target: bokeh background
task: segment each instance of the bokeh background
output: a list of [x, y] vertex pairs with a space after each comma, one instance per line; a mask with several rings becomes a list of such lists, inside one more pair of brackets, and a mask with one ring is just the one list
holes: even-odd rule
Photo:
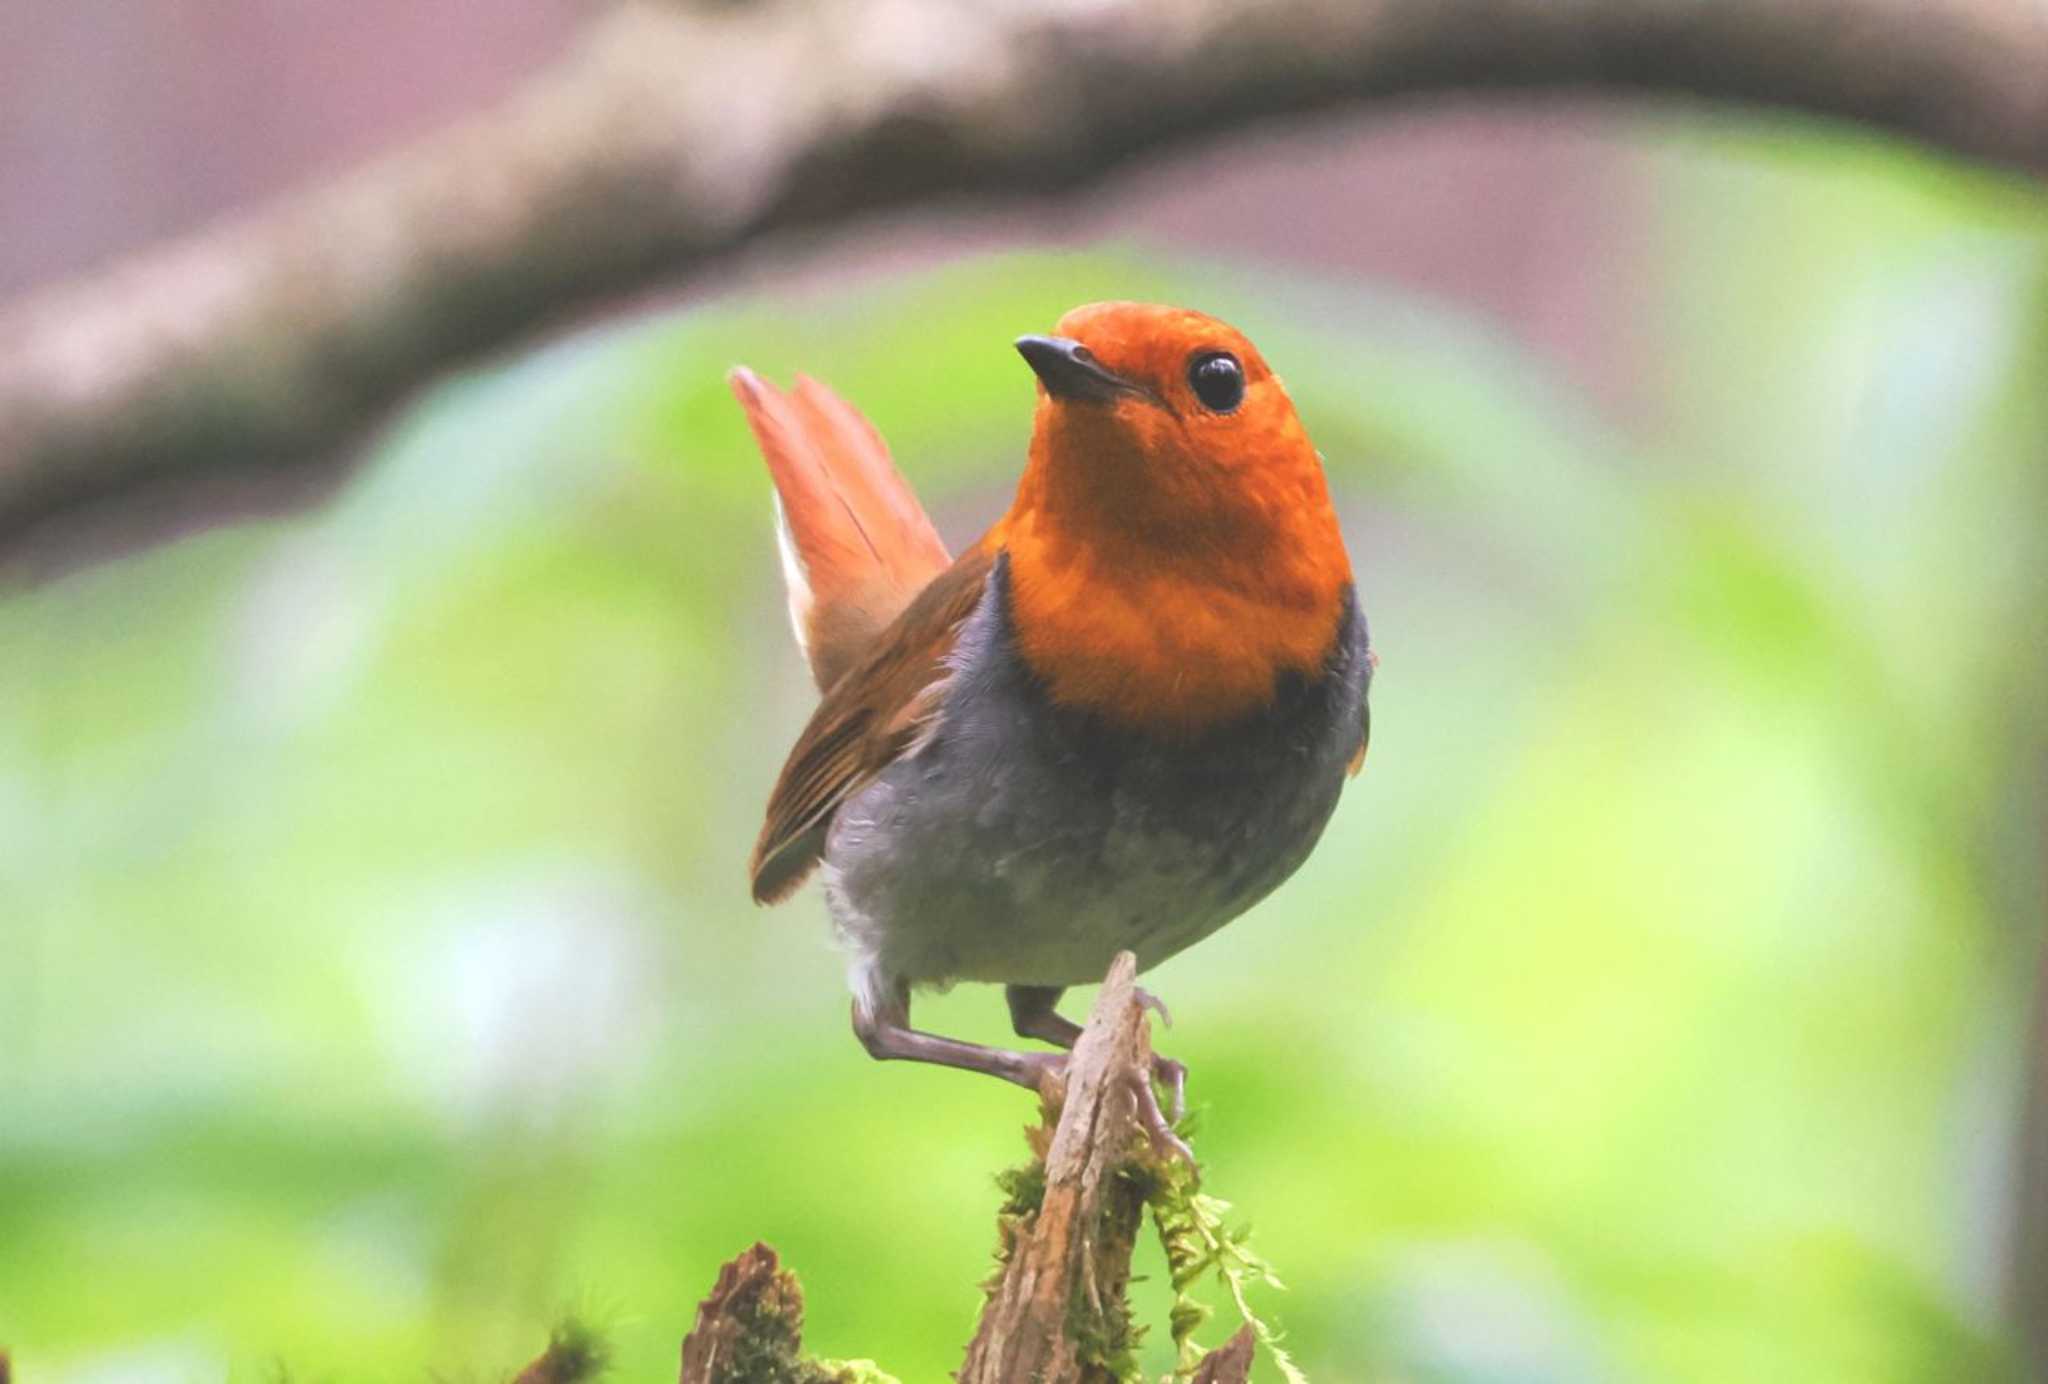
[[[2024, 1039], [2042, 900], [2048, 197], [1907, 148], [1805, 123], [1610, 107], [1436, 103], [1250, 133], [1123, 172], [1082, 196], [904, 218], [768, 245], [742, 262], [424, 389], [282, 513], [235, 504], [141, 541], [43, 539], [0, 589], [0, 1338], [30, 1381], [503, 1378], [570, 1308], [606, 1329], [623, 1379], [661, 1379], [719, 1262], [762, 1237], [804, 1277], [812, 1348], [929, 1381], [958, 1365], [993, 1244], [994, 1170], [1019, 1158], [1029, 1098], [996, 1083], [870, 1062], [854, 1043], [819, 901], [753, 909], [742, 866], [771, 779], [812, 698], [782, 614], [764, 476], [721, 378], [730, 363], [824, 377], [873, 417], [956, 544], [999, 513], [1021, 461], [1033, 390], [1008, 341], [1100, 296], [1185, 301], [1242, 326], [1284, 376], [1326, 454], [1382, 659], [1372, 761], [1298, 879], [1252, 914], [1149, 978], [1181, 1020], [1160, 1042], [1191, 1065], [1211, 1188], [1236, 1202], [1291, 1289], [1260, 1298], [1318, 1381], [1938, 1381], [2018, 1378], [2007, 1296]], [[554, 51], [574, 6], [509, 4], [484, 32], [393, 3], [341, 7], [230, 3], [33, 7], [0, 81], [0, 289], [20, 290], [338, 166], [475, 107]], [[1002, 1037], [1000, 995], [970, 986], [919, 1009], [943, 1032]], [[1163, 1371], [1165, 1290], [1155, 1253], [1141, 1289]]]

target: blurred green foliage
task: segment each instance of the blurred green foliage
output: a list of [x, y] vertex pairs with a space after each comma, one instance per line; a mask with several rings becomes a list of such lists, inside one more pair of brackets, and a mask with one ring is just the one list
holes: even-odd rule
[[[1380, 286], [1310, 281], [1127, 249], [982, 260], [924, 275], [703, 307], [592, 333], [433, 390], [317, 513], [219, 529], [0, 599], [0, 1328], [26, 1379], [112, 1379], [504, 1377], [572, 1307], [612, 1342], [620, 1378], [660, 1379], [720, 1261], [764, 1237], [804, 1278], [809, 1348], [928, 1381], [958, 1364], [993, 1243], [994, 1170], [1016, 1161], [1030, 1100], [991, 1081], [869, 1062], [847, 1032], [842, 984], [816, 898], [764, 915], [747, 903], [741, 866], [770, 780], [812, 697], [782, 617], [764, 477], [721, 378], [729, 363], [823, 376], [872, 415], [956, 542], [998, 513], [1020, 461], [1032, 391], [1007, 342], [1095, 296], [1187, 300], [1237, 322], [1284, 375], [1329, 459], [1381, 654], [1373, 757], [1308, 868], [1273, 901], [1151, 978], [1182, 1019], [1163, 1044], [1191, 1063], [1212, 1184], [1243, 1207], [1292, 1292], [1263, 1300], [1316, 1380], [1963, 1380], [2003, 1373], [1994, 1303], [2025, 951], [2040, 890], [2044, 377], [2048, 364], [2048, 203], [1908, 154], [1769, 130], [1664, 134], [1640, 156], [1659, 231], [1630, 335], [1652, 359], [1643, 416], [1616, 422], [1490, 324]], [[933, 1028], [1002, 1037], [997, 995], [971, 986], [919, 1008]], [[1146, 1363], [1166, 1368], [1168, 1284], [1154, 1251]]]

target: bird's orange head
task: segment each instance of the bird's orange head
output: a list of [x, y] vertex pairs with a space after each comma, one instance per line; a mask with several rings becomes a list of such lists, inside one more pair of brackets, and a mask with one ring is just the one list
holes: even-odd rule
[[1136, 729], [1188, 737], [1257, 711], [1286, 674], [1320, 677], [1342, 617], [1351, 572], [1318, 457], [1279, 379], [1241, 332], [1199, 312], [1154, 305], [1111, 301], [1077, 308], [1060, 320], [1054, 335], [1022, 337], [1017, 346], [1040, 380], [1030, 460], [1013, 507], [991, 537], [1009, 552], [1014, 616], [1020, 649], [1057, 701]]

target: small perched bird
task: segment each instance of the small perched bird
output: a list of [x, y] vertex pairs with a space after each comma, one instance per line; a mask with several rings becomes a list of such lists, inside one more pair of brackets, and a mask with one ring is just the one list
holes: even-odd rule
[[[1366, 750], [1373, 655], [1319, 458], [1278, 378], [1240, 332], [1197, 311], [1114, 301], [1076, 308], [1049, 334], [1015, 342], [1039, 383], [1029, 460], [1008, 514], [954, 560], [870, 424], [822, 385], [800, 377], [787, 394], [740, 367], [729, 376], [774, 479], [779, 544], [795, 633], [824, 696], [775, 783], [750, 867], [754, 899], [781, 902], [821, 864], [829, 910], [849, 959], [854, 1031], [873, 1057], [931, 1062], [991, 1074], [1032, 1088], [1065, 1054], [983, 1047], [910, 1028], [911, 991], [963, 980], [1004, 983], [1016, 1033], [1070, 1049], [1080, 1029], [1055, 1008], [1065, 986], [1097, 980], [1121, 949], [1148, 968], [1217, 930], [1286, 880], [1309, 854]], [[1186, 1070], [1161, 1058], [1154, 1069], [1181, 1115]], [[1140, 1106], [1155, 1139], [1173, 1139], [1149, 1085]]]

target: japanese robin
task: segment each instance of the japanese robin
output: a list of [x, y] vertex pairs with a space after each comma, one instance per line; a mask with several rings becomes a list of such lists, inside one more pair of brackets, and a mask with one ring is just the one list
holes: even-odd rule
[[[1288, 879], [1314, 847], [1367, 746], [1373, 654], [1319, 457], [1279, 379], [1244, 335], [1206, 314], [1163, 306], [1109, 301], [1072, 310], [1050, 335], [1020, 337], [1015, 346], [1038, 379], [1029, 458], [1009, 512], [959, 557], [952, 558], [874, 428], [824, 386], [800, 377], [786, 394], [739, 367], [730, 378], [773, 476], [780, 550], [794, 628], [823, 696], [776, 781], [749, 868], [756, 901], [780, 902], [816, 870], [849, 965], [854, 1030], [873, 1057], [929, 1062], [991, 1074], [1033, 1088], [1066, 1054], [984, 1047], [911, 1028], [912, 991], [967, 980], [1005, 984], [1015, 1032], [1068, 1049], [1080, 1031], [1055, 1008], [1065, 986], [1097, 980], [1121, 949], [1149, 968], [1212, 933]], [[1186, 1071], [1162, 1058], [1154, 1068], [1180, 1116]], [[1142, 1109], [1155, 1138], [1171, 1138], [1149, 1085]]]

